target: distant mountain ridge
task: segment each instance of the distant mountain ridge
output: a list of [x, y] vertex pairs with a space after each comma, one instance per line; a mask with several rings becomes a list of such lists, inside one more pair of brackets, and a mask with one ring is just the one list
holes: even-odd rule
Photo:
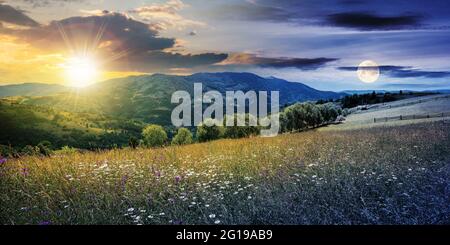
[[[286, 103], [293, 103], [298, 101], [302, 101], [322, 99], [337, 98], [344, 94], [330, 91], [320, 91], [298, 82], [291, 82], [273, 77], [265, 78], [249, 73], [221, 72], [223, 73], [198, 73], [186, 76], [158, 74], [138, 76], [134, 76], [109, 80], [92, 85], [91, 87], [96, 87], [111, 83], [123, 82], [128, 84], [127, 80], [140, 81], [141, 85], [144, 79], [149, 83], [156, 81], [162, 81], [167, 82], [167, 80], [182, 81], [186, 84], [203, 83], [205, 91], [214, 90], [221, 92], [233, 90], [241, 90], [245, 92], [250, 90], [261, 91], [280, 91], [282, 101]], [[22, 84], [6, 85], [0, 87], [0, 97], [23, 96], [47, 96], [59, 93], [73, 92], [76, 88], [67, 87], [62, 85], [38, 83], [26, 83]]]
[[[52, 85], [15, 85], [0, 87], [0, 92], [6, 88], [4, 94], [11, 96], [27, 96], [21, 99], [17, 98], [18, 102], [23, 104], [45, 106], [67, 111], [97, 113], [110, 116], [141, 120], [145, 122], [170, 125], [170, 117], [171, 111], [176, 105], [171, 103], [171, 97], [174, 92], [180, 90], [185, 90], [193, 95], [194, 83], [202, 83], [204, 91], [216, 90], [223, 94], [227, 91], [233, 91], [240, 90], [246, 92], [251, 90], [260, 91], [274, 91], [280, 91], [280, 105], [292, 104], [297, 102], [312, 101], [322, 99], [335, 99], [345, 95], [341, 93], [317, 90], [303, 84], [276, 78], [264, 78], [251, 73], [242, 73], [225, 72], [221, 73], [200, 73], [184, 76], [158, 74], [126, 77], [101, 82], [79, 90], [62, 86], [58, 87]], [[31, 91], [30, 86], [36, 90]], [[20, 90], [21, 86], [25, 89]]]
[[73, 89], [62, 85], [52, 84], [30, 83], [24, 83], [20, 84], [8, 85], [0, 86], [0, 98], [4, 97], [17, 96], [45, 96], [60, 93], [68, 92]]

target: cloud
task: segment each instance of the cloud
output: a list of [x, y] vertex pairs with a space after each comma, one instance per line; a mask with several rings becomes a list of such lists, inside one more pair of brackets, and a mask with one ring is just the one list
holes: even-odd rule
[[417, 29], [418, 28], [425, 29], [448, 28], [448, 22], [449, 18], [446, 10], [450, 7], [449, 1], [429, 0], [425, 5], [422, 0], [397, 1], [387, 4], [382, 0], [316, 0], [312, 1], [270, 0], [253, 0], [255, 1], [235, 2], [228, 2], [220, 5], [210, 13], [215, 16], [224, 20], [238, 20], [264, 22], [285, 23], [292, 24], [298, 26], [335, 27], [341, 27], [355, 29], [362, 31], [379, 30]]
[[[39, 26], [23, 30], [8, 30], [8, 34], [16, 37], [21, 41], [48, 52], [61, 53], [69, 55], [86, 53], [93, 54], [103, 60], [107, 68], [119, 71], [162, 72], [174, 68], [180, 68], [211, 65], [226, 59], [228, 55], [211, 53], [197, 54], [182, 54], [168, 51], [177, 45], [176, 39], [160, 37], [158, 31], [153, 29], [151, 25], [132, 19], [122, 14], [103, 11], [99, 15], [82, 17], [78, 16], [51, 22], [47, 25]], [[3, 27], [0, 32], [5, 32]]]
[[49, 6], [58, 5], [60, 6], [63, 5], [70, 3], [81, 3], [87, 1], [85, 0], [15, 0], [18, 1], [23, 2], [30, 5], [34, 8], [49, 7]]
[[115, 51], [120, 50], [127, 50], [135, 52], [143, 52], [151, 50], [160, 50], [171, 47], [175, 44], [175, 39], [158, 37], [158, 32], [149, 28], [149, 25], [129, 18], [124, 15], [117, 13], [109, 13], [100, 16], [72, 17], [57, 21], [53, 21], [46, 25], [41, 26], [25, 30], [16, 31], [15, 35], [34, 46], [44, 49], [51, 49], [58, 50], [70, 48], [74, 51], [81, 51], [78, 49], [85, 49], [85, 43], [91, 44], [92, 48], [97, 48], [97, 45], [101, 46], [103, 50]]
[[18, 10], [8, 5], [0, 3], [0, 22], [5, 22], [17, 25], [34, 27], [39, 25], [36, 21], [25, 15], [23, 11]]
[[[450, 77], [450, 71], [427, 71], [415, 68], [408, 66], [378, 66], [381, 73], [390, 77], [397, 78], [441, 78]], [[359, 67], [339, 67], [338, 70], [351, 71], [357, 71]], [[374, 69], [374, 67], [365, 67], [364, 69]]]
[[403, 89], [408, 88], [408, 89], [427, 90], [431, 90], [439, 88], [444, 88], [449, 85], [445, 83], [435, 83], [431, 84], [417, 83], [395, 83], [393, 84], [389, 84], [383, 85], [387, 88], [399, 89]]
[[137, 53], [128, 59], [124, 59], [120, 62], [116, 62], [112, 64], [115, 70], [128, 70], [146, 72], [169, 72], [173, 70], [183, 70], [198, 67], [203, 67], [218, 63], [226, 59], [229, 55], [225, 54], [210, 53], [192, 54], [185, 54], [157, 51], [150, 51], [152, 52], [141, 53]]
[[232, 55], [226, 60], [219, 64], [222, 65], [247, 65], [260, 67], [265, 68], [296, 68], [302, 70], [315, 70], [324, 66], [328, 63], [339, 59], [333, 58], [326, 58], [322, 57], [318, 58], [297, 58], [275, 57], [277, 58], [269, 57], [260, 57], [252, 54], [242, 53]]
[[180, 29], [185, 28], [189, 26], [194, 26], [203, 27], [207, 25], [202, 22], [188, 19], [180, 15], [179, 11], [188, 6], [180, 0], [170, 0], [163, 4], [151, 4], [147, 5], [128, 11], [128, 13], [133, 14], [137, 14], [143, 21], [148, 22], [154, 22], [158, 23], [160, 29], [164, 30], [170, 28], [174, 27]]
[[341, 13], [329, 15], [327, 18], [328, 22], [332, 25], [343, 27], [354, 28], [362, 30], [391, 30], [418, 27], [420, 22], [420, 17], [413, 15], [389, 16], [390, 17], [383, 16], [379, 16], [372, 14], [368, 13], [356, 12], [349, 12], [347, 13]]

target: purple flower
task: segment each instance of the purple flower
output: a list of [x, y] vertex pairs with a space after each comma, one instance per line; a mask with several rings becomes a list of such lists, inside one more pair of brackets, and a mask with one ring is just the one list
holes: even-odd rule
[[159, 178], [160, 176], [161, 178], [161, 172], [157, 170], [156, 172], [155, 170], [155, 176]]
[[173, 220], [171, 223], [174, 225], [182, 225], [183, 223], [183, 221], [179, 220]]
[[27, 177], [29, 174], [28, 168], [22, 168], [22, 171], [21, 172], [23, 176]]
[[7, 162], [7, 159], [5, 158], [0, 158], [0, 165], [2, 165]]
[[179, 183], [181, 180], [181, 176], [175, 176], [175, 183], [178, 184], [179, 184]]
[[124, 175], [121, 179], [121, 180], [120, 184], [123, 189], [125, 189], [127, 181], [128, 181], [128, 175]]
[[42, 221], [38, 223], [40, 224], [39, 225], [43, 226], [52, 225], [52, 222], [50, 221]]

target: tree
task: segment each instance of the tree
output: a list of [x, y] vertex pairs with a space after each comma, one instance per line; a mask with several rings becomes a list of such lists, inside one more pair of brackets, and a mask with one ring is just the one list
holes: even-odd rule
[[[223, 127], [213, 124], [212, 126], [208, 126], [204, 122], [197, 127], [197, 131], [196, 135], [199, 142], [205, 142], [218, 139], [223, 137], [224, 131]], [[205, 119], [208, 120], [213, 120], [211, 119]]]
[[155, 147], [163, 146], [167, 140], [167, 135], [165, 131], [162, 126], [156, 125], [149, 125], [143, 129], [142, 135], [144, 139], [144, 142], [146, 146]]
[[193, 136], [191, 132], [188, 129], [184, 128], [179, 128], [177, 132], [177, 133], [172, 140], [172, 144], [175, 145], [180, 145], [191, 144], [193, 141]]
[[[233, 118], [233, 126], [228, 126], [224, 128], [224, 137], [229, 138], [242, 138], [249, 137], [253, 135], [258, 135], [260, 131], [260, 127], [259, 126], [250, 126], [255, 124], [257, 125], [258, 119], [250, 114], [236, 114], [229, 116], [229, 117]], [[245, 121], [245, 126], [238, 126], [238, 118], [241, 117], [240, 119]], [[224, 121], [224, 122], [226, 126], [226, 122], [227, 118], [226, 117]]]

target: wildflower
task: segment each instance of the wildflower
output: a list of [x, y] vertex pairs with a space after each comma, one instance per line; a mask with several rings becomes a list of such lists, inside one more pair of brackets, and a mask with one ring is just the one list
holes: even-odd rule
[[0, 165], [2, 165], [7, 162], [7, 159], [5, 158], [0, 158]]
[[21, 172], [23, 176], [27, 177], [29, 174], [28, 168], [22, 168], [22, 171]]
[[161, 176], [161, 172], [157, 170], [156, 172], [155, 170], [155, 176], [158, 178], [162, 177]]
[[121, 185], [124, 189], [128, 180], [128, 175], [124, 175], [121, 179], [120, 185]]
[[134, 208], [130, 208], [126, 211], [131, 212], [135, 211], [134, 210]]
[[173, 220], [170, 222], [174, 225], [182, 225], [183, 223], [183, 221], [179, 220]]
[[220, 224], [222, 222], [219, 220], [215, 220], [214, 224]]
[[175, 179], [175, 183], [178, 184], [181, 180], [181, 176], [176, 176]]
[[210, 213], [209, 218], [213, 219], [217, 216], [215, 214], [211, 214]]
[[249, 195], [247, 198], [249, 200], [253, 199], [251, 198], [253, 197]]
[[42, 221], [38, 223], [38, 225], [47, 226], [45, 225], [50, 225], [53, 223], [50, 221]]
[[158, 214], [161, 216], [164, 216], [165, 214], [166, 213], [162, 212]]

